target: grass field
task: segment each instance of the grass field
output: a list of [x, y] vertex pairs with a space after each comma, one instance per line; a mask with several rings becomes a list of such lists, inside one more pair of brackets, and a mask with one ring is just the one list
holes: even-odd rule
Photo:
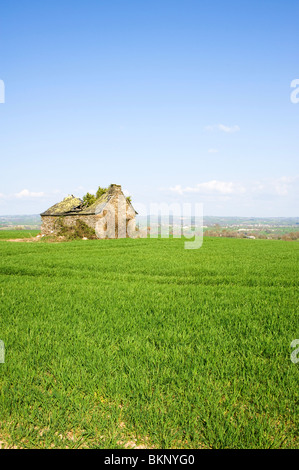
[[29, 238], [34, 237], [40, 233], [40, 230], [0, 230], [0, 240], [14, 239], [23, 238]]
[[[44, 448], [82, 447], [93, 448], [123, 448], [127, 447], [168, 448], [298, 448], [298, 391], [299, 365], [290, 360], [292, 340], [299, 338], [298, 317], [298, 242], [212, 238], [205, 238], [201, 250], [184, 250], [183, 240], [161, 239], [75, 241], [68, 243], [13, 243], [4, 241], [0, 232], [0, 338], [5, 343], [5, 363], [0, 364], [0, 437], [1, 447]], [[4, 237], [13, 238], [12, 231]]]

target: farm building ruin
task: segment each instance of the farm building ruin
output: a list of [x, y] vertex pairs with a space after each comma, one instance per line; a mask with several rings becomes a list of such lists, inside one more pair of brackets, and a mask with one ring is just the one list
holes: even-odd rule
[[100, 196], [95, 202], [89, 205], [81, 199], [70, 195], [41, 214], [42, 223], [41, 230], [42, 235], [58, 235], [61, 229], [61, 224], [65, 227], [73, 227], [79, 222], [86, 224], [89, 228], [95, 231], [97, 238], [125, 238], [128, 236], [133, 237], [136, 229], [136, 223], [135, 218], [137, 213], [130, 202], [123, 193], [120, 185], [111, 184], [105, 193]]

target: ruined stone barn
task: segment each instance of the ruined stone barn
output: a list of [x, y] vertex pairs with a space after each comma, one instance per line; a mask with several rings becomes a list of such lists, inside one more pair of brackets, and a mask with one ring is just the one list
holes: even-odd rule
[[95, 231], [97, 238], [120, 238], [133, 237], [136, 233], [136, 222], [135, 218], [137, 213], [130, 202], [123, 193], [120, 185], [111, 184], [105, 193], [97, 199], [90, 206], [85, 202], [79, 198], [70, 195], [66, 197], [60, 202], [54, 205], [41, 214], [42, 223], [41, 230], [42, 235], [59, 235], [61, 232], [61, 227], [74, 227], [81, 222], [90, 228]]

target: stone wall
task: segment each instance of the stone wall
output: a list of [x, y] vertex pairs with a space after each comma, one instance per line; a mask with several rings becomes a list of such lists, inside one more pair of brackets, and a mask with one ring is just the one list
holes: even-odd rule
[[59, 224], [62, 219], [64, 226], [74, 226], [77, 220], [80, 220], [86, 223], [91, 228], [95, 229], [98, 216], [94, 215], [83, 215], [75, 214], [77, 215], [53, 216], [42, 216], [41, 234], [46, 236], [53, 235], [57, 235], [59, 228]]
[[41, 230], [41, 234], [47, 236], [52, 234], [55, 232], [55, 228], [54, 224], [57, 219], [57, 217], [49, 216], [41, 216], [42, 221]]

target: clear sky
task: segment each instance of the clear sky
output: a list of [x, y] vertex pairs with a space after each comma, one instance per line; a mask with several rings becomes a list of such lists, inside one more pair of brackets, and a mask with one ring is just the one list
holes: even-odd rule
[[26, 0], [9, 0], [0, 4], [0, 79], [5, 85], [5, 103], [0, 103], [0, 215], [40, 213], [69, 194], [81, 197], [87, 192], [112, 183], [120, 184], [136, 204], [184, 202], [203, 202], [205, 215], [238, 216], [298, 216], [299, 103], [291, 102], [291, 82], [299, 77], [299, 0], [214, 0]]

